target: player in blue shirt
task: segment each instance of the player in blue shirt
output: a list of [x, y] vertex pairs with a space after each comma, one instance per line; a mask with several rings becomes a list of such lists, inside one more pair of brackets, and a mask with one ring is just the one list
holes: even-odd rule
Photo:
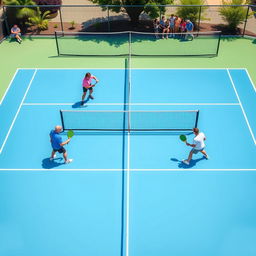
[[66, 164], [70, 163], [74, 160], [72, 159], [68, 159], [66, 150], [63, 146], [69, 143], [71, 139], [71, 138], [63, 142], [62, 139], [61, 135], [60, 137], [60, 132], [62, 132], [62, 127], [60, 126], [56, 126], [54, 130], [51, 131], [49, 135], [50, 135], [50, 139], [52, 148], [53, 149], [52, 152], [50, 159], [52, 162], [56, 156], [56, 152], [62, 153]]

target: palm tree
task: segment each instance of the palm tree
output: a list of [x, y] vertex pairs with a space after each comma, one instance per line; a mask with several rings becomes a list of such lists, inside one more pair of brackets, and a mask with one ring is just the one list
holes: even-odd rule
[[38, 31], [45, 30], [48, 28], [49, 19], [50, 11], [45, 11], [43, 14], [40, 10], [38, 6], [34, 15], [28, 18], [28, 22], [26, 24], [30, 26], [36, 26], [36, 27]]
[[32, 6], [36, 4], [31, 0], [4, 0], [4, 4], [6, 5], [10, 5], [12, 7], [6, 7], [5, 9], [5, 13], [7, 20], [7, 21], [9, 28], [13, 26], [13, 24], [18, 24], [21, 28], [23, 32], [27, 29], [27, 26], [25, 24], [28, 18], [34, 15], [35, 15], [35, 8], [31, 7], [19, 7], [15, 8], [15, 6], [20, 5], [25, 6], [23, 5], [29, 6], [31, 5]]
[[[28, 7], [14, 8], [12, 7], [10, 8], [15, 10], [16, 18], [20, 19], [27, 18], [34, 15], [35, 12], [33, 8]], [[35, 5], [35, 2], [31, 0], [4, 0], [4, 4], [7, 5], [13, 5], [11, 6], [17, 5], [21, 5], [26, 6], [31, 5]]]

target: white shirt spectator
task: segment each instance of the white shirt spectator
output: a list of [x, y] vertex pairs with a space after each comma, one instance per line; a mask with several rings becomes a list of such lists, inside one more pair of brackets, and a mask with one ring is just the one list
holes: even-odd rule
[[195, 138], [194, 136], [193, 144], [195, 144], [195, 145], [194, 149], [198, 150], [202, 150], [205, 146], [205, 145], [204, 141], [206, 137], [205, 137], [204, 133], [200, 132]]

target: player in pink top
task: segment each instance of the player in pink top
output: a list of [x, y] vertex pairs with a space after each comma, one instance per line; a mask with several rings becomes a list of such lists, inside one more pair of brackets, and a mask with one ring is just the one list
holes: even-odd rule
[[[83, 85], [83, 92], [81, 105], [85, 104], [84, 103], [84, 100], [86, 96], [87, 90], [89, 90], [90, 91], [89, 96], [92, 99], [94, 99], [93, 95], [92, 97], [93, 89], [93, 88], [99, 81], [96, 77], [91, 75], [91, 73], [87, 72], [89, 73], [86, 73], [85, 77], [84, 77], [82, 85]], [[94, 80], [97, 82], [94, 84], [92, 84], [92, 80]]]

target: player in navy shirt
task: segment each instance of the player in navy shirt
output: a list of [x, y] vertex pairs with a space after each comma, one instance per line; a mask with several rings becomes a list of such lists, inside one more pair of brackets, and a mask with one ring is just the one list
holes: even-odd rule
[[52, 152], [50, 159], [52, 162], [56, 156], [56, 152], [62, 153], [66, 164], [71, 162], [74, 160], [72, 159], [68, 159], [66, 150], [63, 146], [69, 143], [71, 139], [71, 138], [63, 142], [62, 139], [61, 135], [60, 137], [60, 132], [62, 132], [62, 127], [60, 126], [56, 126], [54, 130], [51, 131], [49, 135], [50, 135], [50, 139], [52, 148], [53, 149]]

